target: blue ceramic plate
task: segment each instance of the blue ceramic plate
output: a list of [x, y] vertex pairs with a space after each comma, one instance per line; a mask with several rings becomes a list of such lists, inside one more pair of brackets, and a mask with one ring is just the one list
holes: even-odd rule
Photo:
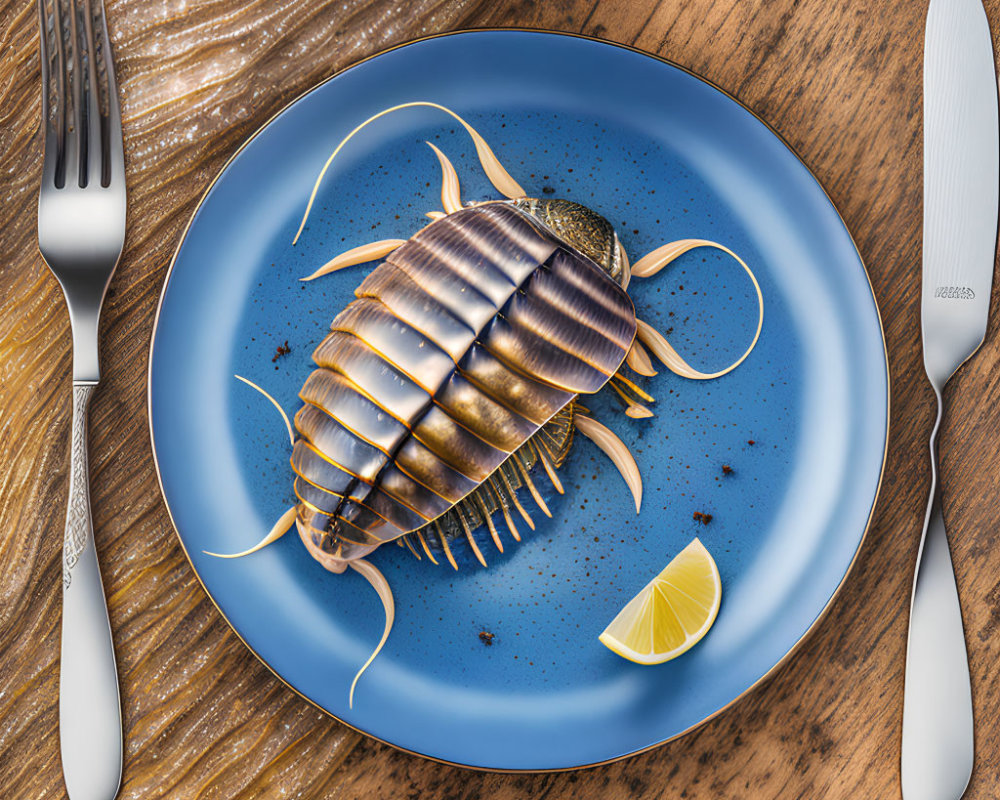
[[[183, 237], [163, 292], [151, 355], [149, 390], [151, 428], [162, 488], [182, 544], [207, 591], [244, 642], [290, 687], [346, 723], [395, 746], [440, 760], [481, 768], [527, 770], [570, 768], [622, 757], [676, 737], [728, 706], [779, 664], [819, 618], [842, 582], [863, 539], [880, 481], [887, 434], [888, 374], [879, 317], [864, 267], [841, 218], [810, 172], [768, 127], [733, 99], [678, 67], [621, 46], [554, 34], [494, 31], [447, 35], [402, 46], [346, 70], [294, 102], [256, 134], [214, 181]], [[645, 480], [644, 510], [637, 517], [624, 483], [598, 450], [580, 437], [561, 476], [568, 492], [549, 498], [554, 516], [503, 555], [487, 550], [488, 570], [461, 552], [459, 572], [387, 546], [372, 557], [394, 588], [398, 613], [389, 644], [359, 684], [353, 710], [348, 708], [348, 683], [382, 633], [382, 609], [370, 587], [356, 574], [331, 575], [310, 558], [294, 534], [250, 558], [225, 562], [202, 552], [239, 550], [256, 541], [293, 501], [285, 428], [268, 402], [232, 377], [237, 372], [268, 388], [291, 414], [311, 365], [310, 354], [371, 264], [307, 284], [297, 281], [335, 253], [374, 239], [405, 238], [425, 223], [424, 212], [439, 208], [439, 167], [425, 140], [434, 141], [453, 159], [467, 200], [495, 197], [461, 128], [440, 112], [414, 108], [385, 117], [345, 148], [322, 186], [310, 223], [295, 248], [290, 244], [318, 170], [345, 132], [380, 109], [415, 99], [451, 106], [477, 127], [528, 193], [579, 200], [611, 219], [633, 260], [665, 242], [683, 238], [716, 239], [740, 253], [759, 275], [767, 309], [760, 344], [740, 369], [718, 380], [693, 383], [664, 371], [645, 385], [658, 398], [652, 420], [629, 420], [609, 398], [586, 403], [633, 448]], [[660, 275], [630, 286], [639, 315], [663, 330], [691, 362], [707, 370], [730, 363], [746, 346], [755, 322], [755, 300], [745, 274], [722, 254], [692, 250]], [[647, 668], [622, 660], [599, 644], [597, 636], [629, 598], [697, 535], [718, 561], [724, 589], [718, 622], [700, 645], [671, 663]], [[707, 526], [691, 519], [695, 510], [713, 515]], [[287, 342], [292, 352], [272, 362], [277, 346]], [[496, 635], [489, 647], [477, 635], [484, 630]]]

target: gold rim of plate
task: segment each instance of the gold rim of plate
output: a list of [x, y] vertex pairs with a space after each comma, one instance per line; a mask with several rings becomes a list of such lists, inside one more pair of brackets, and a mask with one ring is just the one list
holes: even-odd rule
[[[352, 730], [403, 752], [450, 766], [492, 773], [554, 773], [596, 767], [630, 758], [670, 743], [688, 734], [725, 712], [772, 677], [793, 656], [826, 616], [851, 574], [869, 533], [883, 482], [888, 451], [891, 398], [891, 379], [882, 317], [868, 271], [856, 242], [839, 209], [815, 174], [791, 144], [765, 120], [728, 91], [690, 69], [668, 59], [635, 47], [583, 34], [525, 27], [485, 27], [459, 29], [413, 38], [382, 49], [349, 64], [296, 96], [258, 127], [227, 160], [203, 192], [185, 225], [171, 258], [157, 304], [149, 350], [147, 370], [147, 415], [154, 466], [161, 495], [177, 540], [198, 582], [220, 615], [243, 645], [287, 688], [314, 707]], [[870, 289], [882, 340], [886, 382], [886, 437], [877, 485], [863, 533], [844, 575], [816, 618], [803, 634], [778, 661], [749, 687], [719, 709], [672, 736], [629, 753], [600, 761], [573, 766], [537, 769], [491, 768], [454, 762], [421, 753], [380, 738], [345, 721], [294, 688], [249, 645], [218, 605], [194, 565], [181, 537], [165, 494], [157, 455], [152, 419], [152, 357], [164, 298], [180, 251], [196, 216], [215, 184], [244, 149], [280, 115], [306, 95], [347, 71], [389, 52], [424, 41], [469, 33], [504, 31], [536, 33], [581, 39], [643, 55], [686, 73], [727, 97], [754, 117], [785, 146], [814, 180], [839, 218], [854, 248]]]

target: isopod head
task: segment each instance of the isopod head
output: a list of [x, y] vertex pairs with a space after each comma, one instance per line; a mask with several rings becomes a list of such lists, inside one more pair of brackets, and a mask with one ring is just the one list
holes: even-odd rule
[[619, 283], [623, 282], [625, 261], [613, 225], [595, 210], [578, 203], [558, 198], [522, 198], [509, 202], [518, 209], [528, 214], [554, 233], [557, 237], [593, 261]]

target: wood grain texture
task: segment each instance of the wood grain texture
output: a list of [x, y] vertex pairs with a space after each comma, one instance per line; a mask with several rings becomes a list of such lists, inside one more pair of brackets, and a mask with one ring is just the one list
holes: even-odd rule
[[[90, 445], [95, 525], [122, 678], [126, 735], [123, 798], [419, 797], [434, 798], [897, 798], [903, 665], [910, 583], [929, 480], [925, 443], [932, 423], [932, 395], [922, 375], [919, 346], [921, 57], [925, 2], [914, 0], [562, 0], [544, 3], [519, 0], [276, 2], [113, 0], [108, 6], [122, 89], [131, 214], [128, 242], [102, 321], [104, 379], [92, 403]], [[656, 52], [692, 69], [734, 93], [778, 130], [812, 167], [844, 215], [868, 266], [884, 319], [893, 386], [890, 458], [874, 525], [849, 581], [818, 630], [772, 680], [687, 738], [624, 762], [580, 772], [548, 775], [477, 774], [405, 755], [346, 730], [292, 694], [244, 649], [203, 593], [179, 550], [156, 485], [147, 436], [144, 381], [155, 302], [182, 227], [208, 182], [238, 145], [283, 104], [339, 67], [393, 43], [433, 32], [480, 26], [530, 26], [590, 34]], [[70, 341], [63, 300], [35, 250], [35, 201], [39, 177], [37, 25], [32, 0], [0, 3], [0, 305], [0, 785], [6, 798], [62, 797], [57, 736], [60, 544], [66, 492], [70, 401]], [[995, 798], [1000, 781], [1000, 544], [996, 481], [1000, 422], [1000, 338], [993, 323], [983, 348], [952, 382], [941, 444], [945, 512], [958, 569], [973, 676], [978, 758], [968, 798]], [[1000, 0], [987, 0], [993, 31], [1000, 29]]]

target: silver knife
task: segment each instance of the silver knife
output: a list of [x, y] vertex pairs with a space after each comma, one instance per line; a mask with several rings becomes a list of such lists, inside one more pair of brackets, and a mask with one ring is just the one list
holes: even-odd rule
[[937, 478], [936, 439], [942, 416], [942, 390], [956, 369], [979, 348], [986, 331], [996, 249], [1000, 184], [1000, 136], [998, 132], [998, 91], [989, 23], [980, 0], [931, 0], [926, 23], [924, 63], [924, 194], [922, 332], [925, 370], [937, 396], [938, 414], [931, 438], [932, 486], [916, 567], [911, 607], [904, 693], [901, 771], [903, 800], [959, 800], [969, 782], [974, 760], [973, 715], [969, 669], [957, 588], [946, 535]]

